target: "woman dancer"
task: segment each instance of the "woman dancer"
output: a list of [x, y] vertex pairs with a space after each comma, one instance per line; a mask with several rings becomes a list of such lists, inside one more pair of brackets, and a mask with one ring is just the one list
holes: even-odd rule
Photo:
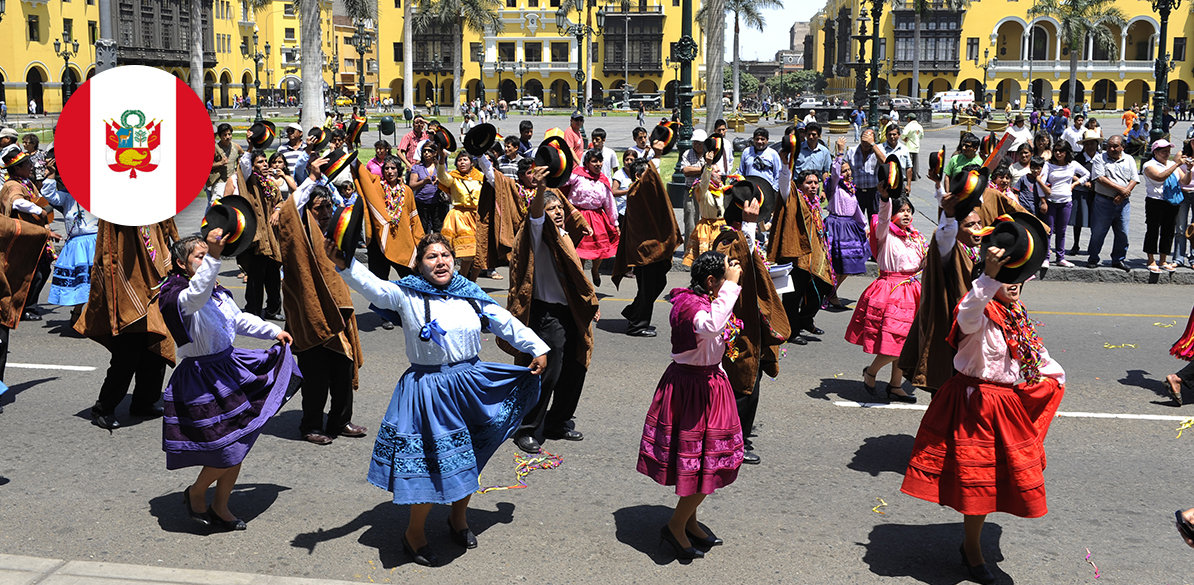
[[[162, 314], [177, 345], [177, 364], [164, 394], [163, 440], [167, 470], [199, 465], [203, 467], [194, 483], [184, 490], [184, 504], [190, 517], [199, 523], [228, 531], [245, 530], [247, 525], [230, 511], [228, 503], [243, 461], [264, 426], [297, 387], [298, 367], [290, 353], [291, 335], [278, 326], [237, 308], [230, 292], [215, 281], [221, 266], [220, 256], [228, 239], [220, 228], [214, 228], [202, 239], [195, 235], [178, 240], [171, 247], [172, 272], [163, 283], [159, 300]], [[267, 350], [242, 350], [231, 346], [236, 334], [283, 342]], [[216, 488], [211, 507], [206, 506], [206, 490], [215, 482]]]
[[738, 284], [743, 268], [719, 252], [709, 251], [699, 256], [692, 268], [690, 288], [671, 291], [672, 361], [661, 378], [647, 415], [640, 448], [637, 470], [664, 486], [675, 486], [679, 499], [671, 519], [660, 530], [661, 540], [669, 543], [680, 560], [702, 558], [706, 550], [723, 542], [699, 524], [695, 511], [707, 495], [735, 480], [744, 455], [742, 430], [738, 419], [733, 390], [721, 364], [727, 341], [732, 343], [742, 324], [731, 312], [741, 290]]
[[603, 259], [613, 257], [617, 249], [619, 237], [618, 214], [609, 178], [602, 174], [603, 152], [599, 149], [590, 149], [584, 153], [583, 164], [574, 168], [573, 174], [562, 188], [569, 200], [581, 214], [591, 228], [592, 233], [584, 237], [576, 248], [577, 254], [583, 260], [590, 260], [592, 264], [591, 271], [592, 281], [595, 286], [599, 286], [601, 282], [599, 269]]
[[47, 178], [42, 183], [41, 196], [62, 212], [67, 239], [54, 264], [50, 289], [47, 301], [51, 304], [71, 307], [71, 323], [77, 320], [90, 295], [90, 275], [94, 262], [98, 225], [98, 219], [78, 204], [69, 192], [58, 174], [53, 148], [46, 155]]
[[881, 368], [891, 363], [891, 374], [886, 392], [888, 399], [914, 404], [917, 400], [902, 389], [903, 373], [896, 363], [911, 328], [920, 299], [921, 283], [918, 277], [927, 248], [926, 240], [912, 225], [914, 207], [906, 197], [901, 196], [902, 174], [894, 158], [889, 158], [889, 162], [880, 167], [880, 212], [871, 228], [877, 245], [875, 253], [881, 276], [871, 283], [858, 301], [845, 335], [846, 341], [862, 346], [865, 352], [876, 355], [871, 365], [862, 370], [864, 387], [874, 395], [876, 391], [876, 378]]
[[[832, 256], [833, 270], [837, 277], [837, 287], [827, 303], [838, 309], [846, 309], [846, 305], [838, 298], [836, 291], [849, 275], [866, 274], [866, 261], [869, 256], [866, 234], [866, 222], [856, 197], [850, 164], [843, 156], [838, 156], [831, 167], [831, 173], [825, 191], [828, 195], [828, 208], [829, 214], [825, 219], [826, 230], [829, 248]], [[845, 149], [845, 138], [838, 138], [838, 151]]]
[[476, 242], [476, 230], [479, 217], [477, 209], [484, 177], [480, 170], [475, 168], [473, 159], [468, 152], [462, 149], [455, 156], [455, 169], [449, 172], [446, 165], [447, 155], [446, 149], [441, 149], [436, 169], [439, 188], [450, 196], [452, 206], [445, 216], [441, 230], [453, 252], [453, 256], [459, 258], [461, 263], [460, 274], [466, 276], [470, 274], [477, 247]]
[[[470, 496], [477, 489], [479, 472], [501, 444], [510, 436], [530, 407], [536, 404], [539, 392], [539, 375], [544, 369], [549, 346], [475, 285], [453, 270], [455, 258], [447, 238], [434, 231], [419, 241], [417, 273], [395, 282], [381, 281], [361, 264], [346, 257], [330, 237], [324, 247], [347, 283], [377, 306], [400, 314], [410, 368], [401, 376], [379, 430], [368, 475], [370, 483], [392, 492], [394, 504], [410, 505], [409, 521], [402, 542], [404, 551], [419, 565], [436, 566], [440, 561], [427, 542], [424, 523], [434, 503], [452, 504], [448, 523], [452, 540], [461, 547], [474, 548], [478, 545], [465, 517]], [[483, 321], [494, 335], [533, 357], [529, 368], [479, 361]]]
[[1173, 356], [1189, 363], [1176, 373], [1168, 374], [1166, 378], [1166, 390], [1177, 406], [1183, 405], [1182, 392], [1184, 386], [1194, 386], [1194, 311], [1192, 311], [1185, 330], [1182, 336], [1172, 346], [1170, 352]]
[[[714, 249], [714, 244], [726, 223], [723, 216], [725, 211], [723, 201], [726, 191], [721, 174], [715, 163], [721, 155], [720, 150], [713, 153], [707, 144], [701, 161], [702, 173], [689, 189], [689, 196], [695, 200], [699, 217], [692, 231], [688, 236], [682, 263], [687, 266], [691, 266], [697, 257], [705, 251]], [[718, 136], [707, 140], [717, 144]]]

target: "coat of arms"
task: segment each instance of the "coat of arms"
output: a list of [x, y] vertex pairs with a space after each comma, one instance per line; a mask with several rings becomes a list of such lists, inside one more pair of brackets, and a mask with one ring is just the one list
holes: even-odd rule
[[115, 163], [107, 166], [116, 172], [130, 171], [129, 178], [136, 178], [138, 170], [145, 172], [153, 171], [158, 165], [151, 162], [152, 151], [160, 145], [161, 122], [155, 120], [146, 123], [146, 116], [139, 110], [125, 110], [122, 115], [119, 123], [113, 120], [106, 122], [106, 145], [115, 152]]

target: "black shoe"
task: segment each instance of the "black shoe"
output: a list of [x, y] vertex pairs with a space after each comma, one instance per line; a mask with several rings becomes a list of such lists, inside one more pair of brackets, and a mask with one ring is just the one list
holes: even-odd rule
[[276, 321], [283, 322], [286, 320], [283, 314], [279, 312], [268, 312], [261, 316], [263, 319]]
[[887, 389], [887, 397], [889, 402], [898, 402], [910, 404], [915, 404], [917, 400], [916, 396], [906, 395], [902, 395], [894, 393], [889, 385]]
[[381, 327], [385, 330], [393, 330], [394, 328], [394, 324], [388, 321], [383, 321], [381, 325]]
[[535, 454], [540, 453], [541, 447], [532, 434], [521, 434], [515, 437], [514, 442], [517, 447], [527, 453]]
[[819, 328], [814, 325], [807, 326], [803, 330], [814, 335], [820, 336], [825, 334], [824, 330]]
[[807, 345], [808, 341], [798, 334], [796, 334], [789, 338], [787, 342], [802, 346]]
[[212, 525], [217, 528], [230, 532], [235, 531], [243, 531], [247, 529], [247, 525], [244, 521], [238, 518], [231, 520], [225, 520], [219, 516], [212, 510], [208, 507], [207, 515], [210, 519]]
[[424, 566], [431, 567], [439, 566], [439, 559], [432, 551], [430, 546], [426, 545], [418, 550], [414, 550], [405, 537], [404, 534], [401, 539], [404, 552], [417, 564]]
[[701, 538], [686, 530], [686, 535], [696, 548], [707, 549], [724, 544], [723, 540], [719, 538], [705, 527], [705, 531], [707, 535], [705, 538]]
[[192, 507], [189, 495], [189, 485], [184, 491], [184, 504], [189, 517], [198, 523], [204, 526], [211, 526], [211, 520], [208, 514], [196, 512]]
[[31, 311], [25, 311], [21, 317], [21, 321], [41, 321], [43, 317]]
[[1122, 270], [1129, 273], [1131, 269], [1122, 261], [1117, 261], [1119, 262], [1114, 262], [1110, 265], [1114, 268]]
[[983, 585], [995, 585], [996, 579], [987, 567], [985, 563], [975, 566], [970, 565], [963, 543], [959, 548], [965, 568], [966, 568], [970, 579]]
[[476, 537], [469, 527], [461, 530], [458, 530], [453, 527], [450, 517], [447, 521], [452, 541], [463, 548], [470, 549], [477, 548], [478, 544]]
[[548, 439], [555, 440], [580, 441], [583, 440], [584, 436], [581, 432], [566, 428], [559, 431], [544, 431], [544, 437]]
[[114, 413], [101, 414], [93, 412], [92, 415], [92, 424], [101, 428], [111, 431], [116, 429], [121, 426]]
[[704, 557], [704, 552], [693, 547], [682, 547], [667, 525], [661, 526], [660, 537], [660, 542], [666, 542], [670, 544], [678, 560], [690, 560]]
[[162, 417], [164, 413], [164, 409], [162, 406], [154, 405], [150, 405], [149, 407], [143, 408], [130, 408], [129, 413], [131, 416], [148, 419]]
[[650, 329], [640, 329], [642, 330], [627, 331], [626, 333], [628, 336], [639, 337], [652, 338], [657, 336], [657, 331]]
[[761, 458], [756, 454], [752, 451], [749, 450], [744, 452], [743, 464], [757, 464], [761, 463]]

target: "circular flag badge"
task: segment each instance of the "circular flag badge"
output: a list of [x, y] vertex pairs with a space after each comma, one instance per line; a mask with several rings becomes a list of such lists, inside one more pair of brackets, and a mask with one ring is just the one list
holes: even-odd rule
[[120, 66], [98, 74], [83, 84], [72, 96], [61, 112], [55, 131], [54, 142], [56, 163], [63, 182], [77, 202], [99, 218], [112, 223], [129, 226], [144, 226], [169, 219], [187, 207], [203, 189], [214, 159], [214, 133], [205, 106], [191, 88], [181, 80], [162, 70], [144, 66]]

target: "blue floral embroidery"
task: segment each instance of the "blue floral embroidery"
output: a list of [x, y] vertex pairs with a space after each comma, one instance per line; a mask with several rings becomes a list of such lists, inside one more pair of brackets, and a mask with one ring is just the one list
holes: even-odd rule
[[372, 455], [377, 463], [390, 468], [393, 475], [450, 475], [476, 466], [475, 456], [471, 449], [465, 449], [472, 444], [469, 432], [464, 429], [436, 437], [429, 449], [422, 436], [401, 434], [391, 425], [383, 423], [379, 431]]

